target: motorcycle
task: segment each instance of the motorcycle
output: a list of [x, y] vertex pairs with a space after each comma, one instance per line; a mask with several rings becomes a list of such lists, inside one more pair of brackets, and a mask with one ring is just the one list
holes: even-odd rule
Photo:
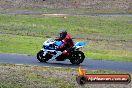
[[[72, 64], [77, 65], [78, 65], [84, 61], [85, 56], [83, 52], [79, 50], [81, 49], [79, 48], [83, 48], [86, 44], [86, 42], [78, 42], [76, 43], [75, 43], [73, 47], [67, 50], [64, 50], [60, 55], [55, 58], [56, 61], [66, 61], [64, 60], [69, 59]], [[37, 53], [37, 59], [41, 62], [46, 62], [51, 59], [53, 58], [51, 57], [54, 57], [58, 52], [62, 52], [61, 51], [57, 51], [57, 48], [64, 42], [60, 41], [56, 41], [51, 38], [47, 40], [43, 43], [42, 49]]]

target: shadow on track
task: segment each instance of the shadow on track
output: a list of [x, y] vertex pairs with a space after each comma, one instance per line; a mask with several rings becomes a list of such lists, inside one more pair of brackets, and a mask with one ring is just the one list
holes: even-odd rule
[[[76, 68], [77, 68], [81, 65], [74, 65], [66, 61], [67, 62], [61, 61], [60, 62], [54, 61], [49, 61], [46, 63], [42, 62], [38, 62], [42, 65], [42, 63], [45, 67], [45, 65], [48, 66], [63, 67]], [[82, 65], [80, 66], [84, 66], [86, 65]]]

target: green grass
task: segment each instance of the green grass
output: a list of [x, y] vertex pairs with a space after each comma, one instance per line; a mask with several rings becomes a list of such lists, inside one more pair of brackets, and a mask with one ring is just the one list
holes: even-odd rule
[[[67, 79], [64, 74], [66, 73], [67, 75], [67, 72], [69, 76], [69, 78], [71, 78], [70, 76], [73, 71], [69, 68], [65, 68], [67, 69], [70, 69], [68, 70], [60, 69], [56, 68], [52, 68], [36, 66], [20, 65], [22, 66], [10, 64], [0, 64], [0, 69], [4, 70], [1, 72], [0, 70], [1, 75], [0, 76], [0, 77], [3, 76], [1, 80], [0, 81], [0, 88], [30, 88], [37, 87], [52, 88], [50, 87], [59, 88], [72, 88], [74, 87], [74, 83], [71, 83], [67, 81]], [[63, 77], [62, 78], [60, 77], [55, 77], [55, 75], [50, 74], [53, 73], [54, 71], [54, 74], [59, 74]], [[75, 81], [75, 77], [73, 75], [72, 79], [73, 78], [73, 76]], [[70, 70], [71, 73], [69, 73], [68, 73]], [[5, 72], [9, 71], [8, 72], [8, 73]], [[8, 77], [7, 78], [7, 79], [4, 78]], [[9, 69], [11, 70], [6, 70]], [[4, 69], [3, 68], [4, 66]], [[62, 73], [63, 72], [65, 73]]]
[[[104, 53], [101, 53], [101, 51], [99, 53], [98, 52], [95, 52], [95, 53], [94, 52], [88, 52], [86, 53], [86, 56], [89, 56], [89, 58], [96, 59], [97, 60], [98, 59], [98, 60], [103, 60], [104, 58], [105, 60], [113, 60], [113, 61], [127, 61], [127, 62], [132, 62], [132, 58], [131, 57], [132, 57], [131, 52], [122, 52], [122, 53], [118, 53], [118, 52], [120, 52], [120, 51], [111, 51], [111, 52], [110, 51], [103, 51]], [[129, 55], [127, 55], [127, 53], [129, 53]], [[105, 55], [104, 53], [106, 53]], [[126, 56], [125, 53], [126, 53]], [[116, 54], [117, 53], [117, 54]], [[106, 58], [106, 59], [105, 59]]]
[[56, 85], [60, 88], [63, 88], [61, 87], [66, 88], [73, 88], [73, 85], [65, 82], [65, 79], [61, 78], [45, 78], [41, 77], [43, 78], [39, 77], [36, 73], [26, 73], [25, 77], [29, 80], [36, 81], [41, 81], [42, 83], [46, 83], [54, 85]]
[[14, 53], [18, 54], [16, 53], [21, 54], [27, 54], [34, 55], [41, 49], [43, 41], [46, 39], [44, 38], [38, 37], [24, 36], [13, 35], [9, 35], [1, 34], [0, 37], [1, 38], [0, 42], [1, 40], [0, 45], [0, 53]]
[[[130, 22], [131, 22], [132, 18], [130, 17], [123, 16], [117, 17], [93, 17], [87, 16], [85, 17], [69, 16], [65, 19], [62, 17], [58, 17], [40, 16], [32, 16], [24, 15], [0, 15], [0, 26], [2, 30], [1, 31], [5, 33], [19, 34], [24, 35], [41, 35], [45, 36], [49, 34], [56, 34], [61, 28], [65, 28], [66, 29], [72, 33], [73, 33], [73, 36], [77, 36], [79, 33], [81, 37], [82, 36], [88, 37], [90, 33], [90, 35], [97, 33], [97, 35], [106, 36], [108, 35], [113, 37], [117, 37], [125, 39], [125, 38], [129, 38], [131, 37], [131, 30], [132, 26]], [[122, 37], [126, 37], [124, 38]]]
[[55, 14], [53, 13], [64, 14], [131, 14], [132, 13], [131, 10], [127, 10], [117, 9], [110, 8], [112, 9], [95, 9], [81, 8], [44, 8], [40, 9], [26, 8], [19, 8], [15, 9], [8, 9], [1, 12], [16, 12], [17, 10], [20, 11], [21, 9], [21, 11], [25, 10], [35, 12], [41, 12]]
[[132, 30], [131, 32], [132, 27], [131, 22], [132, 18], [128, 16], [118, 16], [106, 17], [86, 16], [67, 16], [67, 18], [65, 18], [57, 16], [53, 16], [33, 15], [0, 15], [0, 53], [12, 53], [36, 55], [37, 52], [41, 49], [43, 41], [50, 37], [55, 37], [55, 36], [61, 28], [67, 29], [70, 34], [75, 38], [83, 38], [83, 40], [77, 39], [74, 40], [77, 41], [88, 41], [88, 45], [82, 50], [85, 52], [86, 57], [94, 59], [98, 59], [111, 60], [132, 62]]

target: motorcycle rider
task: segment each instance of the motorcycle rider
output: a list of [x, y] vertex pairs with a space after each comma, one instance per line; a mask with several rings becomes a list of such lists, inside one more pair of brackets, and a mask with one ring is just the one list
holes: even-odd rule
[[57, 49], [57, 54], [52, 57], [53, 60], [58, 56], [62, 54], [63, 51], [68, 49], [74, 46], [74, 44], [70, 34], [67, 33], [67, 31], [63, 30], [59, 33], [59, 38], [55, 40], [58, 41], [62, 41], [63, 42]]
[[58, 50], [63, 51], [69, 48], [73, 47], [74, 44], [70, 34], [67, 33], [67, 31], [63, 30], [59, 33], [59, 39], [57, 40], [62, 41], [63, 41], [63, 43], [58, 49]]

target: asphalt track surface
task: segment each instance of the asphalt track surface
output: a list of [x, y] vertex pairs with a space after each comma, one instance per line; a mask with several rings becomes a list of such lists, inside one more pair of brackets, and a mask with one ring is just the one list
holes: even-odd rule
[[[23, 64], [28, 65], [41, 66], [56, 67], [65, 67], [74, 68], [78, 68], [78, 66], [76, 65], [72, 65], [69, 60], [63, 61], [51, 61], [51, 60], [46, 63], [42, 63], [37, 60], [35, 56], [24, 55], [10, 54], [0, 54], [0, 63], [4, 63], [17, 64]], [[81, 65], [84, 69], [91, 70], [110, 70], [115, 71], [128, 72], [132, 72], [132, 62], [121, 62], [111, 61], [101, 60], [97, 60], [85, 59], [83, 63]]]

